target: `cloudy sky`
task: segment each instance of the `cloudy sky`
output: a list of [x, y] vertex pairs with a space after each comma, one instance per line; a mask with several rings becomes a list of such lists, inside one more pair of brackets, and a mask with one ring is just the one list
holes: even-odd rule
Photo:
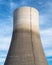
[[52, 0], [0, 0], [0, 65], [3, 65], [7, 55], [11, 40], [13, 28], [13, 13], [15, 9], [20, 7], [23, 6], [30, 6], [36, 8], [38, 10], [39, 10], [40, 19], [39, 23], [40, 21], [39, 27], [40, 25], [40, 34], [42, 43], [46, 57], [49, 65], [52, 65]]

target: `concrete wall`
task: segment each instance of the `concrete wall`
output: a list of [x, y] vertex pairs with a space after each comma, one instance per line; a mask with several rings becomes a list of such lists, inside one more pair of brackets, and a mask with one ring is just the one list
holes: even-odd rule
[[10, 48], [6, 59], [5, 65], [47, 65], [47, 63], [43, 50], [40, 38], [39, 29], [39, 13], [35, 8], [29, 7], [23, 7], [16, 9], [14, 13], [14, 23], [13, 21], [14, 25], [13, 34]]

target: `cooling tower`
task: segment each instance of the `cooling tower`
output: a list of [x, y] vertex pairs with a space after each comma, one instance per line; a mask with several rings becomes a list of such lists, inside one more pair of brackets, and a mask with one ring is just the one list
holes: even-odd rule
[[35, 8], [29, 7], [23, 7], [16, 9], [14, 12], [14, 20], [13, 25], [14, 23], [13, 30], [13, 34], [11, 43], [9, 51], [4, 65], [47, 65], [47, 63], [44, 53], [41, 42], [39, 31], [39, 13]]

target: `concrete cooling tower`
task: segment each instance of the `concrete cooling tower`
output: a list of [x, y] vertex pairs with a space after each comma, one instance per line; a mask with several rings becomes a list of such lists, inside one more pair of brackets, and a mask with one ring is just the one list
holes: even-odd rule
[[13, 34], [11, 43], [9, 51], [4, 65], [48, 65], [45, 57], [41, 42], [39, 30], [39, 13], [35, 8], [29, 7], [23, 7], [16, 9], [14, 12], [14, 20], [13, 25], [14, 23], [13, 30]]

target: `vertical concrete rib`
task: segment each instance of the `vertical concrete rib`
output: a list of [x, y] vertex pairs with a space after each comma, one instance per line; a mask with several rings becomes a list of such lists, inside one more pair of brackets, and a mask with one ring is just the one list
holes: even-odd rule
[[[35, 62], [35, 65], [49, 65], [47, 64], [46, 58], [42, 47], [42, 44], [41, 43], [40, 33], [39, 33], [39, 20], [38, 20], [38, 23], [34, 23], [36, 18], [37, 17], [37, 20], [39, 17], [38, 17], [39, 15], [38, 15], [38, 11], [34, 10], [33, 8], [31, 8], [31, 29], [32, 31], [31, 31], [31, 40], [32, 40], [33, 53], [34, 53], [34, 62]], [[34, 14], [32, 13], [37, 12], [36, 17], [35, 18], [33, 18], [33, 16]], [[33, 33], [33, 31], [35, 32]], [[34, 22], [33, 19], [34, 19]], [[37, 16], [38, 15], [38, 16]], [[36, 21], [37, 22], [37, 21]], [[35, 25], [34, 24], [35, 24]], [[34, 25], [34, 26], [33, 26]], [[35, 30], [34, 30], [35, 29]]]
[[4, 65], [47, 65], [47, 63], [43, 50], [41, 43], [39, 31], [39, 16], [38, 12], [35, 8], [29, 7], [22, 7], [20, 8], [16, 10], [15, 9], [14, 16], [14, 27], [12, 39], [11, 44], [7, 57]]
[[32, 8], [30, 6], [30, 30], [31, 40], [32, 50], [34, 61], [34, 65], [36, 65], [35, 62], [34, 50], [33, 46], [32, 35], [32, 20], [31, 22], [32, 14], [31, 16], [32, 9], [31, 11]]

